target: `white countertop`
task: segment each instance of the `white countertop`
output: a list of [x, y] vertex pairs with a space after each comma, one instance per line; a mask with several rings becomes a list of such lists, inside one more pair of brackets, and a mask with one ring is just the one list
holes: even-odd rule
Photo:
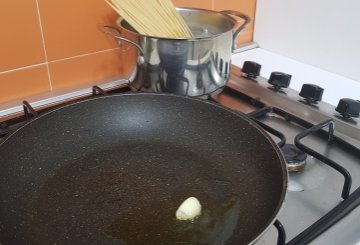
[[292, 76], [290, 88], [300, 91], [303, 83], [312, 83], [324, 88], [323, 101], [336, 106], [341, 98], [349, 98], [359, 100], [360, 98], [360, 81], [356, 81], [303, 63], [297, 61], [260, 48], [255, 48], [249, 50], [234, 54], [232, 58], [232, 63], [237, 66], [241, 67], [244, 61], [253, 61], [262, 65], [261, 72], [261, 77], [269, 78], [272, 71], [278, 71], [293, 75]]

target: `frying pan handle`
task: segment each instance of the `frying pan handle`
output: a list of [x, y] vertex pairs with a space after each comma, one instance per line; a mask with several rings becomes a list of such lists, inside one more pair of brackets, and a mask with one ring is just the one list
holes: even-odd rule
[[220, 12], [228, 16], [237, 22], [239, 22], [238, 20], [232, 17], [233, 16], [239, 17], [241, 19], [245, 21], [238, 27], [234, 29], [233, 34], [233, 47], [232, 49], [233, 51], [237, 49], [236, 40], [239, 36], [242, 31], [251, 23], [251, 19], [248, 15], [232, 10], [225, 10]]
[[121, 41], [124, 41], [129, 43], [136, 47], [139, 51], [142, 56], [144, 55], [144, 51], [143, 51], [142, 47], [135, 42], [121, 36], [121, 34], [120, 30], [115, 27], [111, 25], [103, 25], [101, 29], [104, 33], [113, 37], [119, 40], [118, 41], [119, 46], [121, 45]]

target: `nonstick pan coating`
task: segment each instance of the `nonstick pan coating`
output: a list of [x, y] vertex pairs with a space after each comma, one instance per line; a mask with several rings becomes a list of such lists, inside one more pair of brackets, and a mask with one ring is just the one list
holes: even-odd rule
[[[276, 145], [255, 123], [242, 114], [236, 113], [208, 101], [174, 95], [138, 93], [98, 97], [66, 106], [43, 115], [27, 124], [5, 139], [0, 146], [0, 244], [246, 244], [255, 240], [274, 220], [282, 204], [286, 192], [287, 174], [283, 158]], [[192, 223], [175, 221], [175, 212], [181, 202], [191, 196], [198, 197], [203, 207], [203, 215]]]

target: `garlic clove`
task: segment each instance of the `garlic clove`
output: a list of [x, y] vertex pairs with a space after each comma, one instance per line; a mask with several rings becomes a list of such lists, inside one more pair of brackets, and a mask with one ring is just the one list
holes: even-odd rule
[[201, 215], [202, 206], [201, 205], [198, 199], [194, 197], [189, 197], [180, 205], [176, 212], [176, 218], [179, 220], [194, 220], [197, 216]]

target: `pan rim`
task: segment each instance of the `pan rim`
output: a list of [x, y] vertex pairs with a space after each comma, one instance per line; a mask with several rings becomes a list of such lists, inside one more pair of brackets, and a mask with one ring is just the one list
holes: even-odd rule
[[282, 187], [282, 192], [280, 196], [279, 201], [276, 206], [272, 215], [262, 230], [249, 244], [253, 244], [261, 238], [264, 234], [269, 229], [276, 219], [279, 213], [284, 206], [284, 201], [288, 193], [287, 191], [289, 175], [286, 166], [286, 162], [284, 157], [280, 149], [271, 137], [260, 126], [244, 113], [235, 111], [219, 104], [213, 101], [205, 100], [200, 98], [167, 93], [142, 92], [140, 93], [129, 92], [125, 92], [120, 94], [114, 94], [102, 96], [86, 98], [80, 101], [70, 102], [65, 105], [63, 105], [45, 112], [37, 117], [33, 118], [10, 134], [6, 135], [4, 139], [0, 143], [0, 149], [4, 145], [6, 141], [28, 126], [40, 119], [65, 108], [66, 108], [91, 101], [105, 99], [114, 97], [133, 96], [151, 96], [160, 97], [158, 96], [173, 97], [180, 98], [186, 100], [195, 101], [212, 106], [231, 114], [246, 121], [253, 127], [258, 130], [265, 139], [270, 143], [278, 158], [280, 162], [281, 166], [283, 182]]

